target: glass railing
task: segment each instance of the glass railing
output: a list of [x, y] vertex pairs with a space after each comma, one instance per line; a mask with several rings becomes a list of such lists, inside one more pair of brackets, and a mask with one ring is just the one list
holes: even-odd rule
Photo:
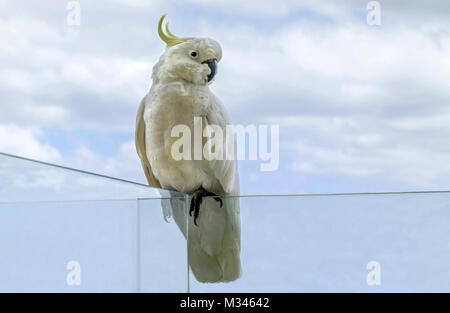
[[189, 270], [189, 252], [187, 238], [191, 243], [198, 230], [187, 213], [187, 196], [121, 180], [54, 166], [6, 155], [0, 155], [0, 291], [86, 292], [94, 291], [149, 292], [407, 292], [450, 292], [450, 192], [426, 192], [322, 195], [246, 196], [223, 200], [240, 202], [240, 227], [242, 277], [232, 283], [200, 284]]
[[450, 192], [432, 192], [426, 193], [363, 194], [291, 196], [269, 196], [241, 197], [242, 249], [241, 255], [243, 271], [242, 277], [234, 283], [207, 285], [198, 283], [191, 278], [191, 292], [417, 292], [450, 292]]
[[32, 292], [92, 292], [96, 291], [129, 292], [146, 291], [185, 292], [188, 288], [186, 240], [175, 224], [166, 222], [171, 212], [166, 204], [181, 198], [184, 207], [185, 195], [158, 189], [118, 179], [47, 164], [0, 153], [0, 291], [9, 292], [19, 291]]

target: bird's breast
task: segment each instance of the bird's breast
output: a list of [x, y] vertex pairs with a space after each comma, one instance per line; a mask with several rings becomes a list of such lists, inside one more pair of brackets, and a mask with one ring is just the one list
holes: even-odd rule
[[[145, 109], [144, 116], [146, 127], [147, 153], [155, 175], [163, 187], [186, 192], [193, 190], [201, 186], [217, 189], [213, 173], [205, 160], [198, 160], [194, 159], [195, 133], [195, 124], [199, 121], [194, 117], [204, 117], [210, 104], [210, 91], [204, 88], [180, 84], [170, 84], [153, 90]], [[176, 160], [172, 154], [172, 146], [187, 134], [176, 131], [176, 127], [181, 125], [188, 127], [190, 133], [189, 138], [192, 150], [190, 160]], [[200, 129], [201, 137], [204, 129]]]

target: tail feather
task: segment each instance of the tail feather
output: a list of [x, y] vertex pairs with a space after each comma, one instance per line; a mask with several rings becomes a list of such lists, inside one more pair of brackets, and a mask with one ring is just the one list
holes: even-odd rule
[[[211, 198], [205, 198], [200, 208], [200, 214], [198, 220], [198, 226], [194, 225], [192, 218], [189, 218], [188, 236], [188, 250], [189, 264], [193, 274], [198, 281], [204, 283], [230, 282], [236, 280], [242, 275], [242, 271], [240, 259], [240, 235], [239, 228], [236, 229], [236, 216], [229, 213], [234, 211], [228, 207], [236, 203], [225, 201], [224, 207], [220, 207], [219, 203]], [[186, 215], [185, 204], [182, 199], [170, 198], [171, 214], [186, 238]]]
[[[228, 215], [229, 210], [225, 207], [221, 207], [213, 198], [208, 198], [203, 201], [200, 211], [201, 216], [199, 219], [198, 227], [190, 223], [189, 242], [189, 263], [194, 274], [197, 280], [201, 282], [228, 282], [233, 281], [240, 277], [242, 273], [240, 259], [240, 244], [236, 237], [236, 233]], [[210, 274], [217, 273], [216, 276]]]

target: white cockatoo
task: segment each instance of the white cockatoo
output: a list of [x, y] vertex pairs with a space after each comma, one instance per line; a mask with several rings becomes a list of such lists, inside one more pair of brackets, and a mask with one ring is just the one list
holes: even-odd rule
[[[171, 134], [176, 125], [185, 125], [194, 138], [195, 127], [201, 124], [202, 146], [208, 134], [207, 125], [217, 125], [225, 134], [227, 125], [231, 124], [225, 109], [219, 100], [210, 90], [208, 86], [212, 81], [216, 73], [216, 66], [222, 56], [221, 47], [217, 41], [207, 38], [179, 38], [171, 33], [167, 22], [164, 33], [162, 26], [165, 15], [158, 22], [158, 34], [168, 47], [153, 68], [152, 77], [153, 83], [149, 92], [142, 100], [138, 111], [136, 130], [136, 146], [148, 182], [151, 186], [180, 192], [190, 195], [188, 232], [183, 225], [183, 216], [173, 215], [184, 234], [188, 239], [188, 251], [190, 268], [199, 282], [229, 282], [235, 280], [241, 276], [240, 247], [239, 185], [237, 162], [235, 148], [231, 157], [216, 158], [194, 157], [180, 159], [173, 156], [172, 146], [179, 138]], [[215, 151], [229, 151], [225, 142], [222, 147], [215, 147]], [[189, 137], [189, 144], [195, 145], [193, 138]], [[195, 146], [190, 150], [194, 156]]]

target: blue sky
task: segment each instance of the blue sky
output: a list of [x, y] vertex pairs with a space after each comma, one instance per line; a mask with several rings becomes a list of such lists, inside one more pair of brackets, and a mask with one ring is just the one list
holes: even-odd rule
[[229, 110], [235, 124], [280, 124], [280, 168], [273, 172], [259, 171], [260, 160], [240, 162], [241, 189], [243, 194], [277, 194], [450, 189], [450, 87], [450, 9], [447, 1], [380, 1], [382, 25], [374, 27], [366, 24], [367, 1], [348, 1], [344, 4], [331, 1], [224, 1], [192, 0], [180, 2], [170, 1], [81, 1], [81, 25], [67, 26], [66, 1], [47, 0], [34, 3], [23, 1], [0, 1], [0, 40], [3, 48], [0, 52], [0, 151], [6, 152], [141, 182], [145, 181], [133, 144], [135, 116], [139, 102], [149, 89], [151, 69], [165, 48], [156, 33], [156, 24], [161, 14], [168, 13], [172, 31], [177, 35], [212, 37], [221, 43], [224, 53], [213, 89]]

